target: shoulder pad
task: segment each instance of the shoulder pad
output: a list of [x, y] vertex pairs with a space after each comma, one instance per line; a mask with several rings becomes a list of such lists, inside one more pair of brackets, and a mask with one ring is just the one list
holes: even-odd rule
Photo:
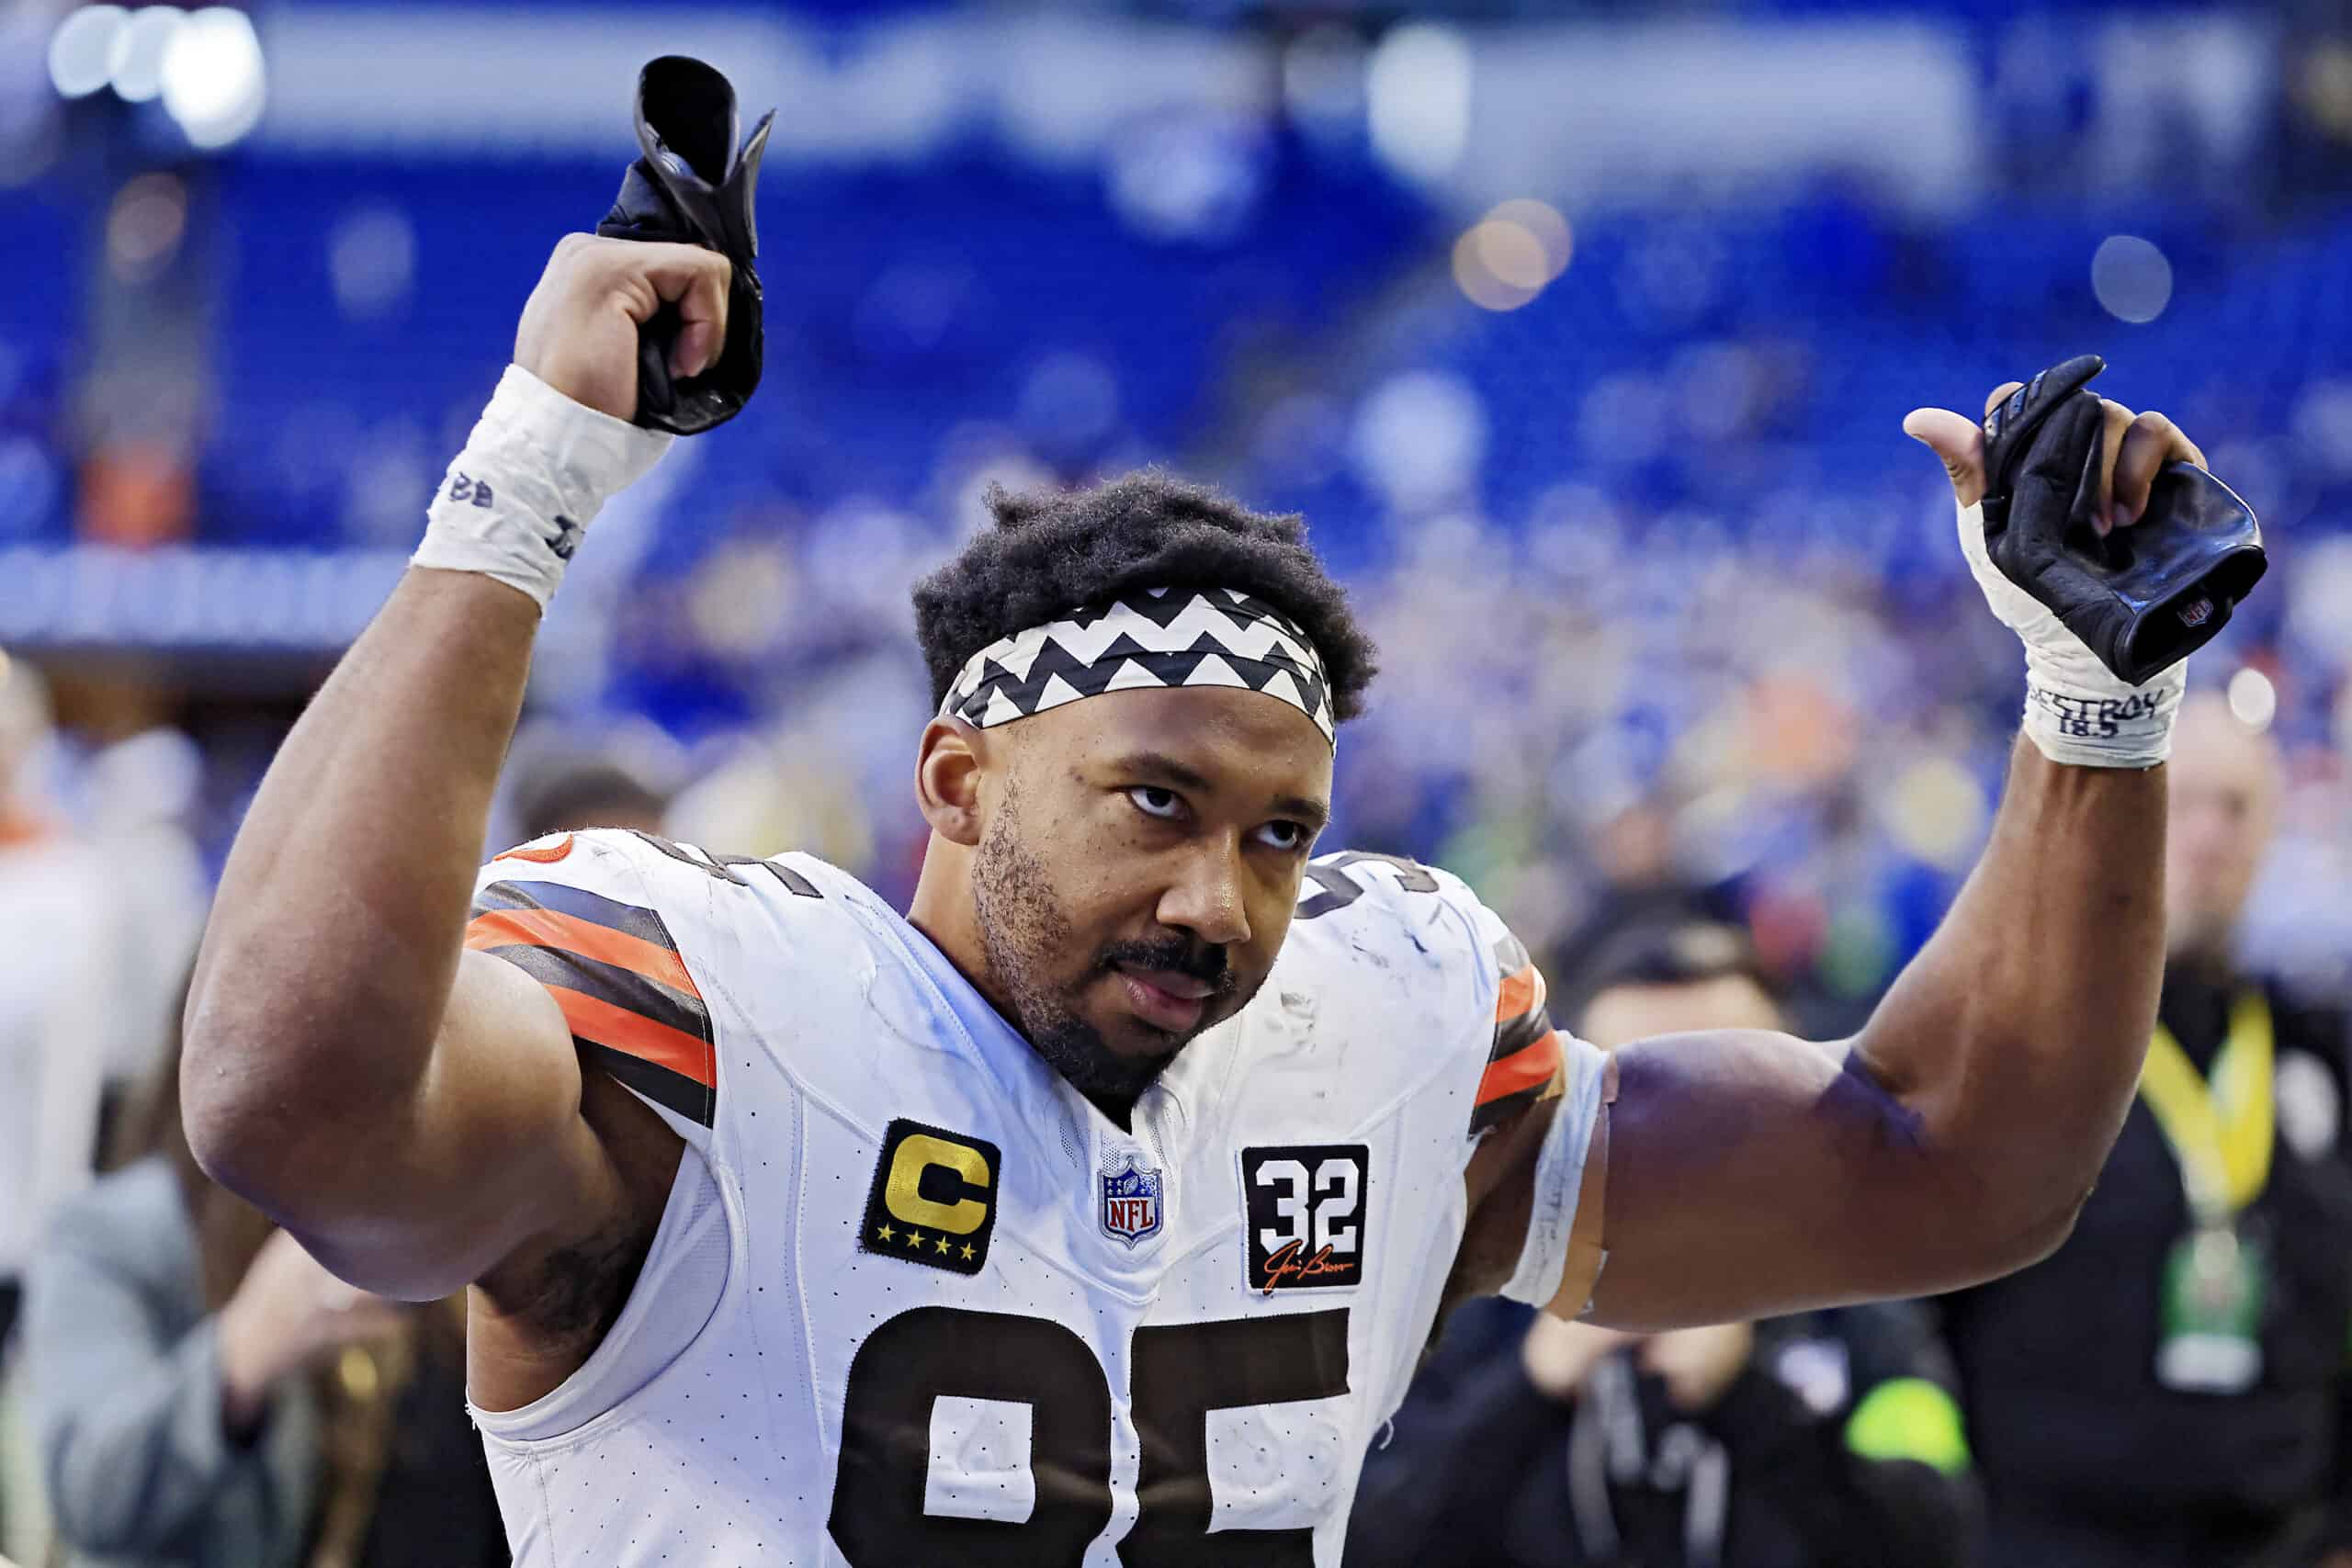
[[1402, 857], [1350, 850], [1311, 861], [1295, 919], [1305, 923], [1323, 919], [1386, 919], [1397, 922], [1400, 934], [1420, 948], [1452, 947], [1448, 959], [1465, 964], [1476, 981], [1470, 990], [1480, 1014], [1463, 1027], [1486, 1053], [1468, 1129], [1476, 1136], [1533, 1104], [1551, 1088], [1563, 1064], [1560, 1043], [1545, 1007], [1545, 982], [1524, 945], [1459, 876]]
[[676, 897], [660, 897], [641, 859], [653, 852], [626, 831], [600, 830], [551, 836], [493, 857], [479, 875], [465, 945], [517, 966], [543, 985], [562, 1012], [583, 1058], [652, 1100], [707, 1127], [714, 1122], [717, 1084], [715, 1040], [709, 1010], [664, 909]]

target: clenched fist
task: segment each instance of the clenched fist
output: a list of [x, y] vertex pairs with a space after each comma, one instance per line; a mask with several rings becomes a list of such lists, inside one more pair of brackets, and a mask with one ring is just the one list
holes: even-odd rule
[[697, 247], [571, 234], [561, 240], [521, 313], [514, 362], [576, 402], [627, 422], [636, 415], [639, 393], [639, 328], [666, 304], [675, 305], [683, 322], [669, 365], [679, 379], [699, 374], [716, 363], [725, 343], [730, 266], [725, 256]]

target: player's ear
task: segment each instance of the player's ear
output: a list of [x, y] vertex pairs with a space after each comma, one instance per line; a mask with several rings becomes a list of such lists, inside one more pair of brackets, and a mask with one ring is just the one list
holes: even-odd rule
[[915, 791], [919, 807], [932, 829], [944, 838], [966, 848], [978, 845], [983, 827], [981, 782], [988, 763], [986, 734], [958, 718], [935, 717], [928, 724], [920, 743]]

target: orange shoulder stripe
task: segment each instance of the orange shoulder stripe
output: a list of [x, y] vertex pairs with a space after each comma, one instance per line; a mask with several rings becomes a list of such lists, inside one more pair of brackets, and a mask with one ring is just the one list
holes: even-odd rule
[[701, 996], [677, 953], [630, 934], [549, 909], [517, 908], [491, 910], [475, 917], [467, 926], [466, 947], [476, 950], [512, 945], [544, 947], [571, 952], [653, 979], [686, 994]]
[[715, 1089], [715, 1051], [707, 1042], [568, 987], [547, 986], [548, 994], [555, 999], [573, 1034], [668, 1069], [707, 1089]]
[[1500, 989], [1495, 1017], [1498, 1023], [1518, 1017], [1544, 1005], [1547, 994], [1545, 983], [1538, 968], [1532, 963], [1505, 976]]
[[1563, 1058], [1557, 1032], [1553, 1032], [1529, 1045], [1488, 1066], [1480, 1081], [1476, 1104], [1481, 1105], [1548, 1084], [1560, 1068]]
[[493, 863], [513, 860], [541, 863], [555, 863], [566, 858], [573, 846], [573, 835], [567, 832], [556, 842], [539, 847], [526, 845], [510, 849], [492, 857]]

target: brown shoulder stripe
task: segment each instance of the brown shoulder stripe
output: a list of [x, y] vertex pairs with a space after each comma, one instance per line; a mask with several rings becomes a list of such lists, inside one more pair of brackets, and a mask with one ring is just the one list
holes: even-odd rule
[[467, 933], [467, 946], [513, 964], [544, 986], [560, 1009], [585, 1058], [667, 1107], [708, 1126], [715, 1117], [716, 1055], [709, 1010], [658, 913], [561, 884], [502, 882], [482, 890]]

